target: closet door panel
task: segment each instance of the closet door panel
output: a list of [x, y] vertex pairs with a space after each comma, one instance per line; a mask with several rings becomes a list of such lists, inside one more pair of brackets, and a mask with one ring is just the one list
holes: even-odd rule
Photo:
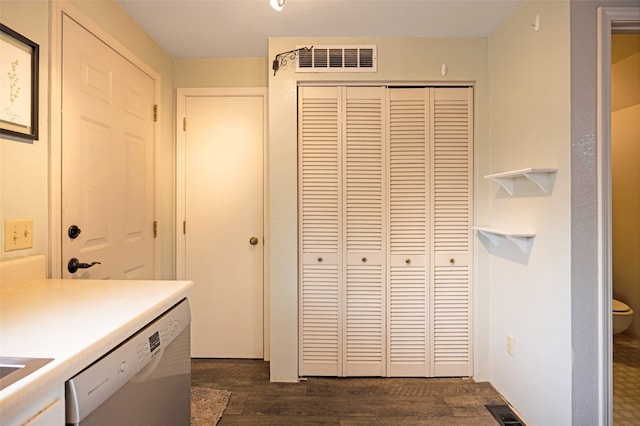
[[341, 375], [342, 327], [342, 249], [341, 234], [342, 230], [341, 143], [340, 116], [341, 112], [340, 91], [336, 88], [319, 88], [305, 87], [300, 89], [299, 106], [299, 193], [300, 283], [299, 300], [300, 318], [299, 337], [300, 351], [300, 375]]
[[429, 376], [429, 328], [428, 317], [429, 299], [427, 277], [428, 230], [429, 226], [428, 189], [429, 113], [428, 89], [421, 88], [411, 89], [389, 89], [388, 100], [389, 121], [388, 134], [388, 201], [389, 234], [388, 257], [389, 261], [388, 282], [389, 303], [388, 308], [389, 321], [388, 376]]
[[384, 300], [383, 266], [380, 262], [376, 264], [372, 262], [366, 265], [347, 265], [346, 272], [346, 329], [345, 376], [385, 376], [384, 364], [385, 358], [384, 323], [384, 304], [380, 301]]
[[469, 376], [472, 372], [471, 331], [471, 300], [470, 281], [471, 273], [469, 259], [471, 251], [472, 165], [472, 88], [467, 88], [433, 88], [432, 117], [433, 163], [432, 168], [433, 192], [432, 196], [433, 210], [433, 240], [432, 325], [432, 376]]
[[384, 159], [384, 87], [349, 87], [345, 90], [344, 163], [343, 167], [345, 203], [344, 214], [344, 242], [346, 263], [345, 298], [346, 305], [344, 374], [348, 376], [380, 376], [385, 374], [386, 337], [385, 332], [385, 284], [384, 251], [386, 243], [385, 232]]

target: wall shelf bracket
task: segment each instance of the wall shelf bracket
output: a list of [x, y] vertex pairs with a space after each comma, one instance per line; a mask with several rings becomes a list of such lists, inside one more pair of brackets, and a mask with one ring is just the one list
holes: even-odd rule
[[529, 168], [488, 175], [484, 178], [491, 179], [504, 188], [510, 195], [514, 194], [515, 179], [519, 177], [524, 177], [535, 183], [543, 193], [547, 194], [550, 192], [552, 183], [552, 174], [556, 173], [558, 169], [552, 168]]
[[504, 240], [510, 241], [517, 246], [519, 250], [526, 254], [526, 253], [530, 252], [534, 236], [535, 238], [535, 233], [518, 233], [508, 232], [486, 227], [474, 227], [474, 229], [488, 239], [494, 246], [499, 247]]

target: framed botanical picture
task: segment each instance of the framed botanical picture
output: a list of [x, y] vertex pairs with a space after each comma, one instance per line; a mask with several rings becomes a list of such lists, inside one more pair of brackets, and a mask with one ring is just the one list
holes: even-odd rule
[[0, 23], [0, 136], [9, 135], [14, 137], [33, 140], [38, 139], [38, 84], [39, 46], [35, 43], [4, 25]]

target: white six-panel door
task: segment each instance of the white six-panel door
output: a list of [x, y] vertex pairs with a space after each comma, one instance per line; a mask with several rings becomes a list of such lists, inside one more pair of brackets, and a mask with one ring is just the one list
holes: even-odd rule
[[[62, 275], [67, 278], [120, 279], [153, 279], [153, 159], [154, 137], [154, 80], [149, 76], [71, 18], [63, 16], [62, 109]], [[68, 272], [67, 264], [74, 257], [81, 263], [101, 262], [88, 269], [80, 269], [73, 273]], [[68, 231], [73, 224], [82, 230], [74, 239]]]
[[466, 88], [300, 87], [299, 103], [300, 301], [300, 375], [374, 376], [471, 376], [470, 283], [469, 263], [471, 232], [471, 123], [472, 89]]

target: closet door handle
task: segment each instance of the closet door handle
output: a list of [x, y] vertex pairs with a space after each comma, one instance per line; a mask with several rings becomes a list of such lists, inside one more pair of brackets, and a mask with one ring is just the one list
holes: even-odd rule
[[363, 263], [366, 263], [367, 262], [367, 258], [365, 257], [363, 257], [362, 260]]
[[323, 262], [323, 258], [322, 257], [318, 257], [317, 260], [319, 262]]
[[411, 263], [411, 259], [409, 258], [408, 257], [405, 261], [406, 264], [410, 264]]

